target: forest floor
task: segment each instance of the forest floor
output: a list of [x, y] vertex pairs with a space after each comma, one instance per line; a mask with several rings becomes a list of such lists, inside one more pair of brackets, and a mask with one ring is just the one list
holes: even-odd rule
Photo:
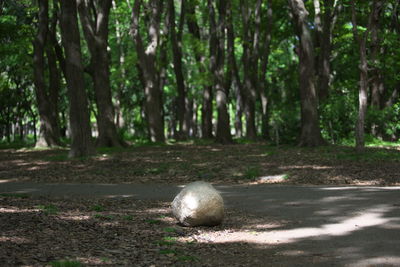
[[[0, 194], [0, 261], [3, 266], [239, 266], [344, 266], [343, 260], [350, 255], [354, 266], [379, 265], [400, 266], [400, 256], [395, 252], [399, 246], [398, 238], [400, 203], [391, 199], [387, 204], [383, 194], [379, 193], [383, 200], [374, 202], [374, 197], [352, 192], [344, 196], [331, 191], [331, 195], [312, 200], [305, 198], [301, 201], [271, 202], [277, 210], [288, 208], [297, 209], [297, 215], [286, 217], [275, 216], [228, 207], [224, 224], [213, 228], [203, 227], [190, 228], [178, 226], [170, 211], [170, 202], [137, 199], [130, 197], [123, 197], [35, 196], [28, 194]], [[122, 149], [101, 149], [99, 155], [92, 158], [68, 159], [66, 150], [54, 150], [10, 149], [0, 150], [0, 193], [2, 183], [16, 182], [114, 184], [118, 183], [167, 184], [175, 185], [203, 179], [214, 184], [260, 186], [259, 183], [277, 183], [281, 185], [346, 185], [391, 186], [400, 185], [399, 169], [400, 151], [396, 148], [368, 148], [364, 154], [356, 154], [352, 148], [331, 146], [314, 149], [291, 147], [274, 147], [263, 144], [229, 145], [181, 145], [145, 146]], [[313, 203], [326, 201], [329, 205], [314, 211], [309, 209]], [[371, 251], [379, 251], [376, 257], [367, 262], [361, 260], [371, 255]], [[298, 213], [301, 205], [304, 209]]]
[[97, 156], [89, 158], [68, 159], [67, 150], [59, 149], [46, 150], [24, 149], [6, 149], [0, 150], [0, 179], [19, 182], [64, 183], [138, 183], [183, 184], [198, 180], [202, 180], [217, 184], [242, 184], [266, 182], [289, 184], [336, 185], [400, 185], [400, 147], [370, 147], [362, 154], [357, 154], [351, 147], [330, 146], [315, 148], [303, 148], [288, 146], [271, 146], [259, 144], [213, 145], [173, 145], [132, 147], [123, 149], [100, 149]]

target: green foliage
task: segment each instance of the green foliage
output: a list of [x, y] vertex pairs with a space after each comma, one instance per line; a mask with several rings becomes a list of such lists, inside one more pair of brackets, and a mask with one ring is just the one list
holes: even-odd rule
[[[37, 31], [37, 3], [27, 0], [4, 0], [1, 6], [0, 30], [0, 149], [28, 147], [36, 142], [32, 134], [34, 126], [38, 130], [39, 126], [32, 67], [33, 51], [32, 41]], [[269, 104], [268, 116], [270, 141], [276, 145], [297, 143], [301, 124], [298, 56], [296, 50], [299, 44], [290, 16], [288, 6], [272, 0], [272, 36], [264, 85]], [[144, 106], [145, 95], [134, 42], [130, 34], [132, 9], [128, 1], [115, 1], [110, 14], [108, 46], [110, 58], [110, 77], [113, 102], [120, 120], [118, 132], [122, 139], [134, 143], [134, 147], [148, 145], [161, 145], [148, 142], [148, 131]], [[344, 0], [342, 10], [338, 14], [332, 37], [331, 80], [328, 98], [319, 103], [320, 126], [323, 136], [328, 142], [336, 144], [354, 144], [354, 126], [358, 112], [359, 51], [352, 32], [350, 4]], [[182, 64], [187, 96], [197, 104], [198, 128], [200, 127], [204, 88], [210, 86], [215, 89], [210, 65], [209, 10], [207, 2], [194, 0], [187, 3], [195, 8], [195, 14], [185, 14], [186, 22], [197, 22], [200, 29], [200, 39], [194, 37], [184, 25], [182, 35]], [[379, 31], [381, 51], [376, 60], [371, 60], [371, 35], [366, 38], [370, 70], [378, 69], [385, 87], [382, 93], [382, 102], [386, 102], [399, 83], [400, 58], [398, 33], [395, 28], [393, 22], [398, 13], [392, 3], [386, 3], [383, 8], [380, 19]], [[173, 67], [171, 37], [165, 28], [166, 10], [161, 15], [161, 34], [156, 54], [158, 73], [164, 65], [166, 75], [161, 89], [163, 97], [163, 116], [168, 129], [177, 121], [176, 107], [177, 87]], [[380, 110], [368, 109], [366, 133], [374, 127], [377, 139], [396, 141], [399, 136], [399, 104]], [[250, 12], [251, 22], [248, 31], [244, 34], [244, 24], [240, 1], [231, 1], [231, 8], [234, 33], [234, 48], [239, 78], [243, 81], [245, 67], [243, 63], [245, 45], [254, 45], [243, 35], [254, 32], [255, 12]], [[144, 47], [149, 43], [146, 33], [152, 14], [147, 6], [148, 1], [142, 1], [139, 26]], [[365, 33], [371, 6], [366, 2], [361, 2], [356, 5], [359, 34]], [[59, 103], [61, 127], [68, 125], [68, 104], [64, 79], [62, 77]], [[96, 125], [97, 106], [90, 75], [84, 76], [91, 109], [91, 124]], [[228, 100], [230, 120], [233, 128], [236, 111], [236, 83], [229, 88]], [[269, 2], [263, 2], [261, 8], [261, 21], [260, 36], [263, 44], [267, 28], [266, 13]], [[314, 36], [316, 28], [313, 24], [315, 13], [312, 2], [306, 1], [310, 30]], [[86, 42], [82, 41], [83, 62], [87, 70], [90, 58]], [[11, 128], [16, 129], [20, 124], [26, 126], [31, 136], [19, 136], [17, 132], [12, 133]], [[261, 105], [257, 99], [256, 110], [258, 132], [261, 133]], [[199, 145], [210, 145], [214, 140], [191, 139], [187, 143]], [[125, 149], [99, 148], [98, 152], [104, 154], [119, 152]], [[164, 167], [150, 168], [146, 173], [157, 174], [164, 172]], [[224, 71], [228, 71], [232, 66], [226, 50]], [[213, 94], [213, 121], [217, 120], [215, 90]], [[68, 159], [62, 155], [50, 156], [49, 161], [61, 161]], [[49, 82], [48, 62], [45, 55], [45, 84]], [[316, 63], [321, 52], [320, 44], [315, 42]], [[179, 20], [180, 6], [176, 5], [177, 28]], [[53, 4], [50, 3], [49, 17], [53, 16]], [[255, 8], [255, 2], [248, 2], [251, 8]], [[238, 143], [249, 142], [239, 137]], [[321, 12], [325, 12], [325, 5], [321, 3]], [[61, 43], [60, 35], [57, 31], [57, 41]], [[164, 48], [166, 58], [160, 57]], [[243, 127], [247, 123], [243, 114]], [[170, 128], [164, 132], [172, 132]]]
[[124, 215], [122, 218], [125, 220], [130, 221], [134, 219], [135, 218], [131, 215]]
[[399, 125], [400, 117], [400, 102], [390, 107], [388, 107], [381, 110], [377, 109], [373, 107], [370, 107], [367, 114], [367, 125], [371, 125], [371, 127], [374, 127], [376, 131], [382, 135], [386, 139], [397, 139], [395, 137], [399, 135], [400, 131], [400, 123]]
[[254, 180], [255, 179], [261, 175], [261, 171], [259, 167], [257, 166], [250, 166], [246, 168], [243, 175], [243, 178], [250, 180]]
[[[321, 115], [321, 123], [322, 133], [324, 138], [332, 143], [342, 143], [346, 139], [352, 139], [354, 132], [354, 126], [356, 119], [357, 113], [356, 108], [355, 110], [356, 105], [352, 99], [350, 94], [343, 90], [337, 94], [332, 94], [327, 101], [323, 103], [320, 107]], [[346, 101], [342, 100], [346, 99]]]
[[99, 205], [93, 205], [90, 209], [93, 211], [101, 212], [106, 210], [105, 209], [103, 206]]
[[147, 223], [155, 225], [153, 224], [159, 224], [162, 222], [159, 220], [153, 219], [150, 219], [146, 220]]
[[35, 208], [42, 210], [46, 215], [54, 215], [58, 213], [59, 211], [58, 207], [55, 206], [51, 204], [47, 205], [40, 205]]
[[176, 229], [171, 227], [167, 227], [162, 230], [165, 232], [171, 233], [176, 232]]

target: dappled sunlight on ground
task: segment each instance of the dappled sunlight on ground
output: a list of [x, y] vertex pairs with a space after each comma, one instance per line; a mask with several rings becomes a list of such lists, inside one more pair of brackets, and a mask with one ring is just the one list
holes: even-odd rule
[[0, 150], [0, 178], [13, 179], [36, 182], [69, 183], [79, 182], [86, 183], [144, 183], [151, 182], [175, 184], [203, 180], [214, 183], [258, 183], [257, 179], [278, 175], [285, 174], [285, 179], [264, 179], [262, 183], [317, 184], [354, 184], [377, 185], [392, 185], [400, 183], [398, 157], [398, 150], [381, 148], [368, 148], [366, 154], [359, 155], [349, 148], [336, 146], [311, 149], [292, 147], [275, 147], [261, 144], [238, 144], [229, 146], [209, 145], [179, 145], [131, 147], [124, 149], [102, 149], [97, 156], [86, 158], [69, 159], [67, 149], [27, 150]]
[[3, 242], [10, 242], [18, 244], [27, 243], [31, 243], [32, 241], [26, 238], [14, 236], [0, 236], [0, 243]]
[[[296, 242], [297, 240], [315, 238], [322, 239], [331, 236], [343, 236], [352, 234], [354, 232], [361, 231], [367, 228], [376, 227], [387, 228], [389, 225], [391, 230], [400, 227], [400, 219], [396, 217], [386, 219], [385, 215], [393, 210], [394, 206], [384, 205], [380, 205], [360, 212], [351, 216], [340, 216], [336, 214], [338, 222], [336, 223], [323, 224], [317, 227], [294, 227], [289, 225], [288, 229], [276, 229], [280, 225], [275, 223], [264, 225], [257, 224], [249, 228], [231, 230], [227, 232], [226, 230], [216, 231], [206, 231], [193, 237], [200, 242], [207, 242], [211, 240], [206, 236], [213, 235], [212, 242], [219, 243], [240, 242], [244, 242], [262, 244], [278, 244]], [[262, 231], [255, 231], [251, 229], [260, 229], [261, 227]], [[332, 220], [336, 217], [330, 217]]]
[[368, 258], [361, 260], [357, 261], [354, 263], [349, 264], [346, 266], [352, 267], [356, 267], [375, 266], [399, 266], [400, 261], [400, 257], [396, 255], [387, 255], [387, 256]]
[[40, 210], [36, 209], [23, 209], [15, 207], [5, 208], [0, 207], [0, 213], [30, 213], [37, 212]]

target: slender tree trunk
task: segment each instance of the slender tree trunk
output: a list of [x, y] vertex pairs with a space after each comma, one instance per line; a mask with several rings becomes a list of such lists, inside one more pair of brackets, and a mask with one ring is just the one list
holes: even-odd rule
[[380, 17], [382, 9], [383, 1], [377, 1], [374, 7], [373, 13], [371, 21], [371, 45], [370, 43], [371, 49], [371, 62], [372, 66], [371, 73], [371, 105], [377, 109], [383, 108], [382, 94], [384, 90], [383, 88], [384, 86], [382, 81], [381, 72], [379, 68], [379, 57], [381, 52], [381, 46], [380, 44], [381, 40], [379, 36]]
[[385, 103], [385, 108], [390, 107], [392, 107], [399, 99], [400, 84], [398, 83], [393, 90], [392, 93]]
[[[119, 66], [121, 75], [117, 90], [116, 97], [115, 113], [116, 119], [115, 118], [117, 128], [121, 129], [124, 128], [125, 124], [123, 116], [121, 101], [122, 103], [122, 95], [126, 88], [126, 82], [127, 76], [126, 78], [125, 57], [125, 51], [123, 46], [121, 28], [121, 24], [117, 17], [115, 20], [115, 28], [116, 26], [115, 33], [116, 37], [119, 51], [118, 60], [119, 58]], [[117, 9], [117, 0], [112, 0], [112, 7], [115, 13]]]
[[[357, 17], [354, 0], [351, 1], [352, 12], [352, 16], [353, 34], [355, 40], [358, 44], [360, 61], [359, 68], [360, 72], [359, 89], [359, 105], [358, 116], [355, 129], [356, 149], [359, 152], [363, 152], [365, 145], [364, 130], [365, 132], [365, 119], [367, 108], [367, 100], [368, 78], [368, 64], [367, 59], [366, 44], [367, 38], [369, 34], [370, 28], [370, 21], [368, 24], [367, 30], [364, 34], [360, 36], [358, 32], [357, 25]], [[369, 20], [371, 20], [371, 15]]]
[[140, 32], [139, 23], [141, 0], [136, 0], [132, 9], [132, 27], [131, 31], [135, 44], [140, 66], [143, 72], [143, 76], [145, 85], [145, 106], [147, 117], [149, 132], [151, 141], [156, 142], [165, 142], [163, 114], [162, 113], [162, 95], [159, 86], [159, 77], [156, 65], [156, 54], [159, 41], [159, 32], [163, 3], [162, 1], [154, 0], [149, 1], [150, 17], [150, 21], [148, 27], [149, 30], [148, 34], [150, 40], [145, 50]]
[[175, 15], [175, 7], [174, 0], [168, 0], [169, 23], [170, 27], [170, 34], [172, 49], [174, 71], [176, 79], [176, 84], [178, 93], [177, 104], [177, 111], [179, 126], [178, 139], [186, 139], [188, 136], [189, 124], [188, 126], [186, 104], [187, 101], [185, 81], [184, 79], [182, 63], [182, 37], [183, 25], [185, 13], [185, 0], [181, 0], [181, 11], [178, 28], [178, 31], [176, 31]]
[[[52, 104], [50, 96], [47, 92], [47, 88], [45, 80], [45, 48], [47, 39], [49, 32], [48, 26], [49, 22], [48, 11], [48, 1], [39, 0], [39, 11], [38, 32], [33, 42], [34, 52], [33, 65], [34, 63], [34, 79], [36, 96], [40, 119], [40, 128], [39, 137], [36, 143], [36, 147], [47, 146], [56, 146], [60, 145], [59, 132], [57, 120], [57, 110], [53, 110], [57, 107]], [[50, 86], [54, 86], [56, 77], [54, 77], [54, 68], [53, 61], [49, 58], [51, 65], [49, 65], [50, 69]]]
[[302, 0], [289, 0], [289, 4], [292, 12], [294, 25], [300, 41], [299, 54], [299, 75], [301, 110], [301, 132], [299, 146], [318, 146], [325, 143], [322, 137], [320, 127], [319, 128], [318, 104], [316, 90], [314, 80], [315, 80], [314, 57], [314, 51], [311, 35], [308, 26], [308, 20], [307, 22], [308, 13]]
[[254, 11], [255, 15], [255, 20], [259, 19], [260, 17], [259, 7], [260, 1], [258, 0], [256, 6], [254, 10], [249, 7], [249, 1], [241, 1], [242, 14], [243, 22], [243, 53], [242, 60], [243, 64], [244, 80], [243, 86], [245, 90], [243, 94], [242, 94], [245, 106], [246, 122], [246, 137], [251, 140], [255, 140], [257, 137], [257, 133], [255, 123], [255, 103], [257, 96], [256, 86], [256, 81], [253, 80], [255, 71], [257, 74], [257, 66], [258, 60], [254, 61], [257, 56], [253, 54], [258, 52], [254, 51], [254, 46], [257, 46], [257, 40], [255, 29], [252, 29], [250, 23], [251, 19], [251, 15]]
[[94, 84], [96, 104], [98, 112], [97, 121], [99, 134], [96, 145], [108, 147], [125, 145], [118, 135], [114, 121], [114, 108], [112, 102], [109, 66], [109, 61], [107, 49], [108, 45], [108, 28], [109, 14], [112, 2], [111, 0], [103, 0], [96, 4], [91, 0], [77, 0], [78, 9], [85, 38], [87, 42], [91, 56], [92, 72], [91, 71]]
[[[201, 137], [205, 139], [209, 139], [213, 138], [213, 126], [212, 122], [213, 112], [213, 107], [212, 103], [213, 95], [212, 87], [207, 85], [206, 84], [203, 88], [201, 115]], [[203, 40], [200, 34], [200, 30], [199, 26], [197, 22], [195, 9], [196, 5], [195, 1], [187, 1], [186, 11], [187, 15], [186, 20], [189, 33], [199, 42]], [[206, 57], [198, 47], [197, 45], [193, 45], [194, 56], [199, 67], [199, 72], [203, 74], [206, 72], [205, 66]]]
[[196, 101], [192, 101], [192, 112], [191, 131], [191, 137], [196, 138], [198, 138], [198, 103], [197, 105]]
[[57, 65], [56, 44], [56, 38], [57, 26], [59, 19], [59, 13], [57, 1], [53, 1], [53, 13], [51, 22], [48, 34], [49, 34], [49, 41], [50, 45], [47, 46], [46, 51], [48, 61], [49, 73], [49, 97], [51, 109], [52, 116], [53, 129], [57, 129], [57, 138], [59, 141], [61, 132], [60, 133], [59, 110], [59, 96], [61, 89], [61, 73], [58, 63]]
[[227, 41], [228, 65], [229, 63], [232, 79], [232, 84], [235, 88], [236, 102], [235, 127], [235, 137], [239, 138], [243, 137], [243, 125], [242, 121], [243, 109], [243, 100], [244, 90], [243, 85], [240, 78], [235, 53], [235, 37], [233, 23], [233, 19], [231, 2], [229, 1], [227, 5]]
[[224, 72], [225, 52], [224, 54], [225, 46], [226, 13], [226, 0], [219, 0], [217, 3], [217, 7], [219, 15], [218, 24], [216, 22], [214, 5], [211, 0], [208, 0], [208, 4], [210, 19], [210, 68], [213, 75], [216, 94], [217, 113], [218, 112], [217, 122], [216, 141], [223, 144], [227, 144], [232, 143], [232, 137], [230, 131], [230, 121], [227, 108], [228, 96], [228, 92], [225, 86]]
[[85, 89], [84, 82], [80, 38], [77, 17], [76, 1], [61, 1], [61, 18], [60, 23], [61, 27], [62, 41], [65, 50], [66, 70], [66, 78], [70, 107], [69, 112], [72, 142], [69, 157], [76, 157], [91, 155], [94, 152], [93, 145], [91, 138], [91, 134], [87, 96]]
[[314, 0], [315, 19], [314, 22], [316, 26], [316, 41], [315, 47], [319, 47], [319, 53], [317, 56], [317, 67], [316, 71], [317, 77], [317, 90], [318, 96], [321, 101], [325, 100], [329, 95], [329, 90], [331, 78], [331, 64], [330, 64], [332, 45], [332, 32], [336, 22], [338, 13], [342, 5], [335, 0], [329, 0], [323, 1], [324, 5], [324, 12], [322, 15], [320, 4], [320, 0]]
[[266, 75], [269, 59], [271, 39], [272, 39], [272, 30], [273, 20], [272, 0], [268, 0], [267, 5], [268, 5], [266, 13], [265, 21], [263, 24], [265, 29], [263, 38], [260, 47], [259, 56], [260, 54], [260, 69], [258, 81], [259, 88], [259, 92], [261, 104], [262, 120], [262, 139], [266, 140], [270, 139], [269, 130], [269, 100], [267, 96], [266, 79]]

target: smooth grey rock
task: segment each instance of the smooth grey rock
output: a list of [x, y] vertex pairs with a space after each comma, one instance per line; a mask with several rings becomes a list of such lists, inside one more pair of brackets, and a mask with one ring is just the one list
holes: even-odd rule
[[182, 224], [186, 226], [214, 226], [219, 224], [223, 221], [224, 215], [224, 205], [222, 197], [218, 191], [210, 184], [202, 181], [198, 181], [189, 184], [175, 197], [172, 203], [172, 211], [177, 220]]

